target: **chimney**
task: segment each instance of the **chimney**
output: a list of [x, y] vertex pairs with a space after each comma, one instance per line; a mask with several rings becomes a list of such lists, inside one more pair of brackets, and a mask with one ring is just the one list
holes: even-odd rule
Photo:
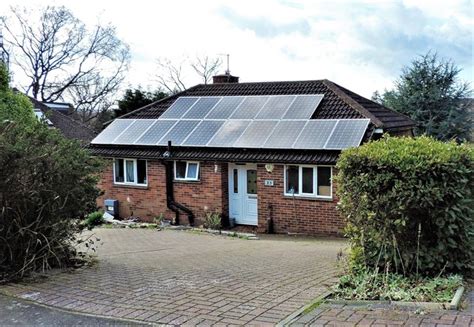
[[229, 72], [226, 72], [226, 73], [218, 75], [213, 76], [213, 84], [232, 83], [238, 83], [239, 81], [239, 77], [231, 75]]

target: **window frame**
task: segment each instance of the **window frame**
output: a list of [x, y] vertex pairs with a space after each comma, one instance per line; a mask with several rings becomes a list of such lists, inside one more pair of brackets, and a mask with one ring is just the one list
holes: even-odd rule
[[[284, 177], [284, 181], [283, 185], [284, 191], [284, 196], [307, 198], [326, 199], [333, 199], [333, 166], [329, 165], [317, 165], [295, 164], [289, 164], [284, 166], [284, 172], [283, 170]], [[318, 195], [318, 167], [330, 167], [330, 196], [322, 195]], [[287, 168], [290, 166], [298, 166], [298, 176], [299, 192], [294, 194], [287, 192]], [[303, 168], [313, 168], [313, 193], [303, 193]]]
[[[113, 184], [118, 185], [127, 185], [132, 186], [147, 187], [148, 185], [148, 160], [144, 159], [128, 158], [114, 158], [113, 167]], [[145, 161], [145, 169], [146, 183], [138, 183], [138, 166], [136, 161], [141, 160]], [[116, 161], [121, 159], [123, 161], [124, 182], [117, 182], [116, 179]], [[127, 182], [127, 169], [126, 165], [127, 161], [131, 161], [133, 162], [134, 174], [134, 182]]]
[[[174, 172], [174, 180], [177, 181], [199, 181], [200, 179], [200, 162], [198, 161], [188, 161], [185, 160], [181, 161], [174, 161], [174, 166], [173, 164]], [[176, 173], [177, 171], [176, 166], [177, 162], [182, 162], [186, 163], [185, 176], [184, 178], [177, 177]], [[188, 175], [189, 168], [189, 164], [195, 164], [197, 165], [196, 176], [195, 178], [189, 178]]]

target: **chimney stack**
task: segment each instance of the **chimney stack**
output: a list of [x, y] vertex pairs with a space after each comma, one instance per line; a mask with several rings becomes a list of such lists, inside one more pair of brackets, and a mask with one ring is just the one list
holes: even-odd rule
[[231, 75], [229, 72], [226, 72], [226, 73], [218, 75], [213, 76], [213, 84], [232, 83], [238, 83], [239, 81], [239, 77]]

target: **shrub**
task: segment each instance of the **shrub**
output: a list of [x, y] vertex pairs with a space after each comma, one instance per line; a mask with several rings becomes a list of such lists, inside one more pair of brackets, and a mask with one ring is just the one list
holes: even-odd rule
[[338, 284], [333, 289], [334, 297], [339, 299], [352, 300], [382, 300], [405, 301], [430, 302], [450, 302], [458, 287], [462, 286], [462, 277], [458, 275], [453, 275], [446, 277], [427, 278], [419, 279], [405, 277], [399, 274], [390, 273], [384, 274], [371, 271], [358, 271], [360, 272], [342, 276]]
[[398, 272], [406, 275], [413, 274], [435, 275], [441, 273], [472, 272], [474, 255], [473, 187], [474, 155], [472, 148], [467, 145], [458, 145], [454, 142], [444, 143], [428, 137], [410, 138], [386, 137], [378, 141], [368, 143], [358, 148], [353, 148], [343, 151], [337, 165], [339, 173], [336, 178], [340, 200], [339, 209], [347, 219], [346, 233], [350, 237], [352, 248], [358, 253], [353, 253], [352, 257], [360, 267], [369, 267]]
[[102, 225], [105, 222], [103, 216], [103, 212], [99, 211], [95, 211], [95, 212], [89, 214], [86, 218], [84, 222], [85, 225], [90, 229], [91, 229], [96, 226]]
[[16, 123], [0, 123], [0, 198], [0, 281], [16, 279], [34, 271], [75, 264], [77, 253], [74, 246], [77, 236], [84, 226], [78, 220], [96, 209], [95, 201], [100, 192], [96, 186], [98, 174], [102, 166], [99, 160], [90, 156], [88, 151], [84, 149], [76, 142], [65, 139], [57, 131], [50, 129], [44, 124], [37, 122], [26, 128]]
[[207, 212], [206, 215], [204, 223], [204, 227], [217, 230], [221, 229], [221, 215], [217, 212]]
[[158, 225], [159, 226], [161, 225], [164, 219], [164, 214], [162, 213], [160, 213], [159, 216], [154, 217], [153, 219], [154, 223]]

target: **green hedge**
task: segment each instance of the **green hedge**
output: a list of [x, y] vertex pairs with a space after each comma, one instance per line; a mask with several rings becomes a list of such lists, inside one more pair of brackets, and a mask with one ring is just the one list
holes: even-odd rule
[[473, 192], [474, 153], [472, 146], [440, 142], [428, 137], [408, 138], [387, 137], [377, 141], [368, 143], [360, 147], [343, 151], [337, 165], [339, 173], [336, 178], [340, 200], [339, 209], [347, 219], [348, 224], [346, 230], [352, 244], [351, 259], [354, 267], [377, 268], [409, 275], [434, 275], [446, 273], [473, 272], [474, 247]]

